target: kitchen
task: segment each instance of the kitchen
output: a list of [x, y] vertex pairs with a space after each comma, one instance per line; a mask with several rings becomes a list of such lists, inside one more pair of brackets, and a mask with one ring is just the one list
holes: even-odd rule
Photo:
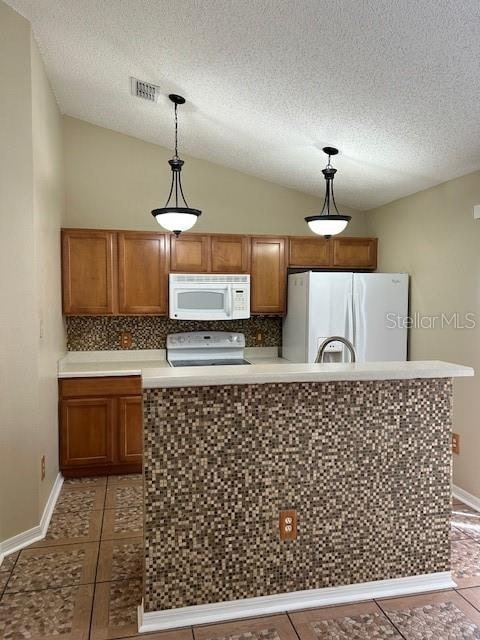
[[[365, 582], [378, 597], [453, 587], [449, 572], [451, 379], [473, 374], [470, 368], [438, 362], [408, 362], [406, 327], [388, 328], [387, 313], [408, 316], [408, 274], [372, 273], [377, 247], [376, 238], [286, 238], [130, 232], [66, 229], [62, 231], [64, 308], [67, 318], [102, 311], [113, 313], [169, 313], [168, 327], [176, 332], [164, 335], [166, 349], [134, 349], [136, 331], [142, 332], [142, 316], [136, 315], [127, 350], [122, 349], [125, 333], [120, 333], [117, 351], [71, 351], [60, 362], [60, 467], [64, 478], [143, 472], [144, 480], [145, 524], [145, 588], [139, 622], [141, 632], [250, 616], [252, 612], [271, 613], [361, 599]], [[264, 317], [264, 326], [282, 321], [282, 358], [277, 347], [247, 346], [244, 332], [226, 330], [264, 310], [286, 315]], [[286, 548], [282, 540], [295, 540], [304, 527], [297, 559], [309, 569], [304, 579], [280, 578], [267, 549], [276, 548], [280, 559]], [[252, 545], [237, 533], [237, 516], [230, 524], [222, 518], [219, 505], [243, 518], [248, 529], [263, 521], [265, 550], [258, 540]], [[338, 567], [328, 571], [312, 557], [326, 557], [321, 541], [335, 538]], [[209, 588], [200, 588], [200, 578], [191, 566], [191, 545], [202, 547], [202, 540], [212, 537], [215, 543], [194, 555]], [[419, 555], [408, 565], [398, 551], [403, 544], [394, 531], [415, 543]], [[299, 264], [320, 254], [334, 255], [333, 267]], [[353, 520], [336, 531], [335, 519], [324, 519], [329, 511], [348, 513]], [[292, 518], [296, 536], [282, 538], [282, 515]], [[381, 546], [383, 563], [373, 572], [365, 569]], [[371, 525], [379, 499], [386, 527]], [[408, 446], [412, 435], [421, 427], [423, 438], [417, 450]], [[312, 472], [316, 478], [313, 494], [301, 488]], [[312, 516], [317, 494], [325, 496], [320, 515]], [[160, 533], [164, 525], [173, 531], [171, 548]], [[178, 598], [179, 575], [190, 575], [180, 590], [191, 595]], [[393, 419], [392, 429], [379, 436], [377, 428]], [[395, 487], [404, 474], [408, 479], [408, 491]], [[229, 581], [217, 580], [227, 560]], [[353, 548], [353, 525], [359, 534], [359, 549]], [[110, 280], [98, 279], [113, 264]], [[255, 575], [260, 566], [265, 577], [264, 586]], [[183, 538], [185, 526], [199, 536]], [[252, 558], [251, 569], [243, 559], [238, 566], [234, 558]], [[310, 529], [318, 530], [313, 541], [307, 541]], [[332, 460], [330, 471], [318, 457]], [[349, 248], [342, 264], [342, 245]], [[265, 486], [258, 497], [256, 483]], [[432, 464], [424, 462], [435, 451]], [[248, 478], [257, 478], [250, 490]], [[330, 364], [315, 364], [329, 358]]]
[[[126, 15], [118, 17], [111, 2], [102, 7], [15, 0], [0, 5], [6, 59], [17, 61], [9, 80], [25, 108], [21, 110], [10, 94], [1, 101], [10, 127], [2, 127], [10, 151], [1, 190], [11, 215], [2, 217], [6, 267], [5, 361], [4, 446], [0, 551], [0, 633], [5, 637], [110, 640], [123, 637], [221, 639], [247, 634], [251, 638], [421, 637], [421, 625], [430, 624], [437, 637], [480, 637], [479, 488], [476, 469], [476, 327], [405, 328], [409, 317], [475, 313], [478, 181], [469, 135], [464, 137], [465, 159], [446, 155], [443, 167], [426, 171], [421, 156], [396, 150], [401, 178], [385, 155], [392, 138], [370, 145], [372, 127], [328, 128], [332, 104], [303, 100], [284, 85], [276, 65], [274, 89], [299, 108], [298, 119], [262, 94], [252, 113], [241, 105], [253, 86], [230, 92], [188, 74], [197, 51], [221, 65], [244, 59], [245, 43], [224, 41], [229, 57], [216, 57], [213, 40], [185, 37], [185, 50], [173, 62], [162, 48], [164, 77], [143, 63], [150, 55], [133, 49], [123, 19], [139, 28], [151, 10], [159, 30], [224, 20], [223, 38], [236, 27], [226, 7], [186, 3], [178, 15], [167, 2], [161, 8], [125, 4]], [[378, 8], [352, 8], [342, 16], [325, 3], [321, 8], [353, 34], [367, 15], [366, 30]], [[301, 43], [317, 42], [318, 7], [306, 6], [295, 14], [308, 36]], [[264, 7], [271, 28], [286, 33], [296, 29], [281, 14]], [[277, 63], [283, 56], [277, 40], [256, 51], [265, 70], [273, 46]], [[243, 26], [255, 24], [256, 8], [245, 3], [236, 17]], [[122, 41], [137, 64], [129, 67], [118, 53]], [[104, 73], [87, 53], [88, 42], [105, 62]], [[321, 57], [313, 56], [312, 65], [328, 87]], [[448, 10], [427, 20], [450, 20]], [[349, 105], [337, 104], [347, 123]], [[287, 112], [289, 125], [274, 133]], [[386, 326], [391, 314], [402, 321]], [[407, 117], [401, 127], [415, 127]]]

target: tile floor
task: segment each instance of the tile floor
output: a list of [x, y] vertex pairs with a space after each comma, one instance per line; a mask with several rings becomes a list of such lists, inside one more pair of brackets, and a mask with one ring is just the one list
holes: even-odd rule
[[140, 475], [65, 481], [45, 539], [21, 551], [6, 557], [0, 568], [0, 640], [111, 640], [122, 638], [145, 638], [149, 640], [458, 640], [480, 640], [480, 514], [456, 501], [453, 506], [451, 534], [453, 574], [459, 588], [440, 592], [309, 610], [138, 636], [136, 628], [136, 610], [141, 598], [142, 554], [142, 488]]

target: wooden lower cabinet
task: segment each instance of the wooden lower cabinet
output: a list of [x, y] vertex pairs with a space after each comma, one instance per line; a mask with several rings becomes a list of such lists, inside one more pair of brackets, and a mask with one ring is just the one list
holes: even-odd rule
[[140, 472], [142, 467], [143, 443], [143, 427], [141, 381], [140, 376], [128, 377], [69, 378], [59, 381], [60, 410], [59, 414], [60, 468], [65, 477], [73, 477]]
[[62, 427], [61, 448], [61, 465], [73, 468], [102, 466], [113, 463], [114, 457], [114, 444], [113, 439], [114, 433], [114, 400], [110, 398], [77, 398], [63, 400], [61, 408], [61, 423]]
[[134, 396], [132, 397], [120, 397], [118, 400], [119, 405], [118, 428], [119, 439], [118, 440], [118, 458], [120, 462], [125, 463], [142, 464], [143, 447], [142, 408], [142, 396]]

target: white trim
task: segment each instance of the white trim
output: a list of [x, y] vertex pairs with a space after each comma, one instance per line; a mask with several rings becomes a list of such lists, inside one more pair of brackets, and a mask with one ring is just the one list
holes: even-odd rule
[[480, 498], [479, 498], [455, 485], [453, 485], [452, 490], [453, 496], [461, 501], [475, 510], [480, 512]]
[[63, 484], [63, 476], [58, 473], [44, 509], [40, 522], [40, 524], [28, 530], [14, 536], [0, 543], [0, 565], [4, 557], [44, 538], [46, 535], [52, 514]]
[[392, 579], [335, 587], [308, 590], [250, 598], [241, 600], [200, 605], [160, 611], [144, 612], [142, 603], [138, 609], [139, 632], [150, 632], [241, 618], [253, 617], [294, 610], [366, 600], [377, 598], [394, 597], [428, 591], [452, 588], [456, 586], [451, 577], [450, 572], [441, 572], [424, 575]]

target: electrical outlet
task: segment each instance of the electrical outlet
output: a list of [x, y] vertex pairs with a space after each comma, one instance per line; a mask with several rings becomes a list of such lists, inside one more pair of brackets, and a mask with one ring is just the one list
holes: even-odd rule
[[455, 433], [452, 433], [452, 451], [455, 455], [460, 453], [460, 438], [459, 434]]
[[295, 510], [285, 510], [279, 512], [279, 520], [280, 540], [296, 540], [297, 536], [297, 514]]
[[262, 332], [258, 332], [256, 336], [256, 343], [259, 345], [263, 344], [263, 336]]
[[44, 454], [41, 459], [41, 479], [42, 481], [45, 479], [46, 473], [46, 458]]
[[121, 333], [120, 331], [120, 337], [119, 339], [121, 348], [127, 349], [131, 348], [132, 344], [132, 336], [131, 332], [126, 331], [122, 331]]

